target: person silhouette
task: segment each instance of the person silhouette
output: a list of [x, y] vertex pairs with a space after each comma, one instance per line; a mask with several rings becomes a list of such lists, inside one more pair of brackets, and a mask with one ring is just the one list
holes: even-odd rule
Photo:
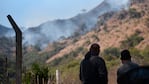
[[131, 57], [130, 53], [127, 49], [122, 51], [121, 52], [121, 59], [120, 57], [122, 64], [123, 65], [119, 67], [117, 71], [117, 83], [120, 84], [128, 84], [129, 81], [128, 81], [126, 77], [125, 78], [123, 77], [127, 72], [131, 70], [139, 67], [139, 65], [131, 61]]
[[92, 44], [89, 50], [86, 54], [84, 59], [81, 61], [80, 66], [80, 79], [82, 82], [82, 84], [107, 84], [108, 82], [108, 76], [107, 76], [108, 74], [105, 62], [99, 55], [100, 51], [100, 47], [97, 43], [93, 43], [95, 44]]

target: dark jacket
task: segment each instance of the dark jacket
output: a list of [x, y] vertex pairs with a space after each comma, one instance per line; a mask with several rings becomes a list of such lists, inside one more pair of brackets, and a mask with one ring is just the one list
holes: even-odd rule
[[107, 84], [108, 80], [107, 76], [108, 74], [107, 69], [105, 63], [105, 62], [101, 57], [97, 56], [91, 56], [90, 53], [87, 53], [85, 57], [85, 59], [83, 59], [80, 65], [80, 80], [81, 80], [83, 84]]
[[130, 83], [129, 83], [128, 79], [125, 77], [124, 76], [127, 72], [138, 67], [139, 67], [139, 65], [130, 61], [129, 61], [125, 63], [118, 69], [117, 74], [117, 83], [120, 84], [132, 84]]
[[128, 71], [124, 74], [118, 77], [118, 84], [149, 84], [149, 66], [141, 66], [134, 68]]
[[134, 68], [139, 67], [139, 65], [130, 61], [129, 61], [125, 63], [118, 69], [117, 73], [117, 77], [118, 77], [124, 74], [130, 70]]

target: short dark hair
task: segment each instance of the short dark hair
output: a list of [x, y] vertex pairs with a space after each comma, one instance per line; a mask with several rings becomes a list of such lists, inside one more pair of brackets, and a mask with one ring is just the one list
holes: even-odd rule
[[119, 59], [124, 60], [130, 60], [131, 58], [130, 52], [126, 49], [127, 50], [123, 50], [121, 53], [121, 58]]
[[95, 43], [91, 45], [90, 50], [91, 55], [99, 55], [100, 51], [100, 47], [99, 44]]

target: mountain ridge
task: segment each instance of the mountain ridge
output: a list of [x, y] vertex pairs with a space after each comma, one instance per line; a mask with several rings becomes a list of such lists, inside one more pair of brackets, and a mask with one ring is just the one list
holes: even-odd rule
[[[99, 21], [98, 16], [99, 16], [103, 14], [111, 11], [115, 11], [119, 10], [124, 6], [118, 6], [120, 5], [113, 7], [112, 3], [105, 0], [97, 6], [91, 10], [87, 12], [83, 13], [81, 13], [71, 18], [65, 19], [59, 19], [51, 21], [48, 21], [39, 25], [40, 26], [32, 27], [28, 28], [27, 30], [23, 31], [23, 44], [28, 45], [34, 45], [38, 44], [42, 47], [40, 48], [44, 48], [48, 43], [56, 41], [60, 39], [62, 38], [60, 37], [67, 38], [73, 35], [77, 32], [77, 34], [83, 34], [89, 31], [94, 27], [96, 23], [98, 19]], [[14, 33], [13, 31], [13, 35], [14, 37]], [[125, 5], [128, 3], [123, 4]], [[124, 0], [126, 1], [128, 0]], [[115, 9], [116, 8], [118, 9]]]
[[[71, 36], [75, 31], [79, 32], [77, 30], [79, 29], [81, 25], [85, 25], [85, 30], [87, 31], [89, 30], [95, 25], [100, 12], [99, 13], [99, 9], [97, 12], [97, 8], [100, 9], [98, 8], [102, 9], [108, 5], [108, 3], [104, 2], [102, 4], [102, 8], [101, 5], [98, 6], [94, 9], [86, 13], [79, 14], [71, 18], [67, 19], [58, 19], [53, 21], [49, 21], [44, 23], [40, 25], [36, 28], [34, 29], [36, 33], [37, 30], [39, 32], [37, 33], [43, 35], [42, 38], [49, 39], [48, 41], [50, 42], [53, 41], [58, 40], [61, 36], [62, 38], [62, 36], [67, 38], [67, 37]], [[108, 6], [103, 12], [107, 10], [110, 10], [110, 6]], [[37, 40], [40, 40], [40, 36], [39, 39], [37, 36], [36, 41], [33, 41], [33, 43], [37, 42]], [[33, 34], [32, 36], [33, 36], [31, 39], [30, 37], [30, 41], [32, 41], [32, 38], [36, 39], [35, 38]], [[30, 28], [26, 31], [29, 32], [31, 32], [29, 31], [33, 29], [32, 28]], [[34, 31], [30, 31], [32, 32], [30, 33], [34, 33]], [[95, 13], [92, 13], [93, 12]]]
[[[74, 51], [79, 47], [87, 46], [86, 47], [87, 50], [91, 42], [92, 43], [96, 42], [99, 43], [101, 46], [101, 51], [103, 51], [107, 48], [111, 47], [115, 47], [119, 48], [123, 43], [127, 38], [128, 40], [131, 36], [136, 35], [138, 35], [138, 37], [142, 37], [143, 38], [141, 42], [136, 46], [134, 46], [138, 49], [143, 49], [147, 46], [149, 46], [148, 40], [149, 42], [149, 36], [148, 32], [149, 32], [148, 28], [145, 24], [148, 17], [147, 13], [149, 12], [145, 10], [147, 10], [148, 6], [145, 5], [147, 4], [140, 3], [139, 3], [132, 4], [128, 10], [122, 10], [119, 12], [113, 13], [113, 12], [105, 14], [104, 14], [98, 18], [101, 19], [107, 19], [107, 21], [102, 22], [102, 20], [100, 20], [97, 23], [96, 29], [95, 29], [80, 37], [79, 38], [77, 41], [71, 44], [70, 44], [63, 49], [59, 51], [60, 52], [52, 56], [45, 62], [48, 63], [49, 63], [56, 59], [60, 58]], [[144, 12], [146, 13], [142, 12], [142, 11], [146, 11]], [[89, 43], [89, 44], [87, 43], [88, 41]], [[135, 13], [134, 11], [135, 8]], [[109, 18], [107, 18], [108, 17], [109, 15]], [[139, 10], [143, 10], [141, 11]]]

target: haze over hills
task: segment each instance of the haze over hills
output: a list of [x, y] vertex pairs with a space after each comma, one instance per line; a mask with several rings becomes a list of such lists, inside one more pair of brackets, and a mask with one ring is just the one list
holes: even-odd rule
[[[26, 31], [25, 35], [30, 35], [30, 33], [33, 33], [38, 32], [39, 37], [33, 34], [30, 36], [33, 36], [29, 38], [27, 37], [24, 38], [28, 40], [29, 44], [33, 44], [37, 42], [38, 42], [38, 40], [40, 40], [41, 36], [46, 39], [46, 41], [42, 40], [45, 42], [52, 42], [56, 40], [60, 39], [60, 37], [66, 37], [66, 38], [74, 34], [74, 32], [83, 33], [84, 33], [94, 27], [97, 21], [98, 16], [107, 12], [113, 11], [117, 10], [115, 8], [119, 9], [122, 7], [120, 6], [114, 5], [116, 6], [114, 9], [113, 5], [110, 5], [113, 3], [110, 3], [105, 0], [104, 2], [103, 2], [99, 5], [90, 11], [86, 13], [84, 13], [77, 15], [76, 16], [69, 19], [59, 20], [50, 21], [42, 24], [36, 28], [35, 28], [33, 32], [31, 28], [30, 29]], [[127, 4], [128, 2], [124, 3], [123, 2], [122, 6]], [[32, 39], [33, 37], [34, 39], [34, 40]]]
[[[8, 37], [11, 35], [8, 35], [13, 33], [13, 30], [2, 25], [0, 25], [0, 37], [7, 36], [5, 37], [9, 36]], [[11, 33], [8, 33], [9, 32]]]
[[[44, 47], [50, 42], [52, 42], [58, 40], [62, 38], [66, 38], [71, 36], [75, 34], [77, 31], [77, 34], [83, 34], [92, 29], [95, 25], [97, 21], [99, 16], [105, 13], [112, 11], [116, 11], [121, 9], [124, 8], [128, 7], [129, 2], [127, 1], [129, 0], [124, 0], [121, 2], [117, 0], [106, 0], [93, 9], [87, 12], [81, 13], [71, 18], [67, 19], [58, 19], [53, 21], [49, 21], [39, 25], [40, 26], [28, 28], [27, 30], [23, 31], [23, 38], [24, 36], [23, 43], [26, 45], [33, 45], [37, 44], [42, 46], [40, 47]], [[114, 4], [115, 2], [120, 3], [118, 4]], [[9, 33], [12, 34], [12, 33], [13, 32]]]

